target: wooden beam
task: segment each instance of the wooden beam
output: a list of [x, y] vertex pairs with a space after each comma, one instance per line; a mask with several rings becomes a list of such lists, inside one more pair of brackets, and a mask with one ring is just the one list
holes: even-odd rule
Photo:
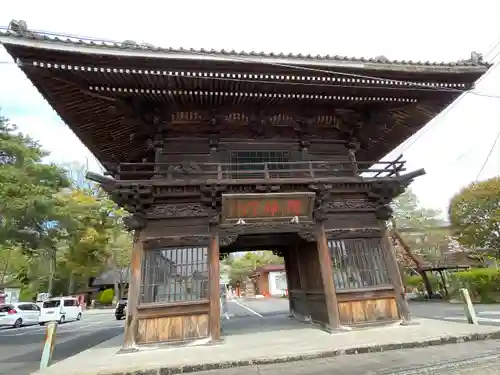
[[[284, 252], [283, 257], [284, 259], [285, 273], [287, 285], [287, 290], [289, 291], [290, 290], [292, 286], [291, 277], [292, 272], [290, 259], [291, 253], [291, 249], [289, 248], [288, 250]], [[289, 312], [289, 316], [292, 317], [293, 315], [293, 302], [288, 292]]]
[[330, 328], [335, 330], [340, 328], [340, 319], [339, 315], [338, 304], [333, 275], [333, 268], [332, 261], [328, 247], [327, 238], [323, 224], [317, 224], [317, 245], [322, 279], [323, 283], [328, 317], [328, 324]]
[[405, 292], [400, 271], [395, 253], [392, 245], [390, 241], [390, 236], [389, 231], [385, 228], [385, 224], [382, 224], [385, 229], [382, 234], [382, 243], [386, 256], [386, 263], [390, 279], [395, 291], [396, 302], [398, 306], [399, 313], [403, 321], [401, 325], [408, 325], [413, 324], [411, 313], [405, 296]]
[[208, 251], [209, 257], [209, 324], [210, 334], [212, 341], [220, 341], [221, 337], [221, 322], [220, 299], [220, 290], [219, 283], [220, 279], [219, 238], [218, 233], [213, 233], [211, 237]]
[[299, 282], [300, 289], [302, 290], [303, 294], [305, 308], [303, 312], [304, 314], [304, 318], [307, 319], [311, 317], [311, 313], [309, 305], [307, 296], [308, 282], [307, 278], [308, 278], [306, 266], [304, 260], [306, 260], [303, 252], [309, 249], [299, 249], [299, 245], [297, 243], [294, 250], [297, 263], [297, 274]]

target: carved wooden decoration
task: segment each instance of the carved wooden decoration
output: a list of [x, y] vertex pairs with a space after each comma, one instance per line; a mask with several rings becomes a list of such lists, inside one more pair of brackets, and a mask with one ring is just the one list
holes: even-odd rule
[[314, 193], [274, 193], [252, 194], [222, 194], [222, 223], [236, 223], [240, 219], [250, 222], [263, 221], [281, 221], [285, 222], [297, 217], [299, 221], [312, 221], [312, 211], [314, 204]]
[[353, 238], [376, 237], [381, 237], [382, 233], [381, 228], [344, 228], [340, 229], [330, 229], [326, 231], [326, 236], [327, 234], [328, 239], [340, 239]]
[[162, 237], [146, 238], [143, 242], [143, 246], [145, 250], [149, 250], [172, 247], [204, 246], [208, 246], [210, 237], [209, 235], [185, 235], [183, 236], [174, 236]]
[[147, 219], [144, 215], [138, 214], [134, 214], [127, 217], [124, 217], [123, 222], [125, 226], [128, 230], [140, 230], [144, 228], [147, 224]]
[[297, 223], [269, 221], [263, 221], [259, 222], [255, 222], [246, 224], [234, 225], [228, 224], [220, 225], [219, 230], [220, 246], [227, 246], [233, 244], [240, 235], [265, 234], [273, 234], [296, 233], [301, 238], [306, 241], [310, 241], [311, 242], [316, 240], [315, 228], [313, 223]]
[[158, 204], [153, 206], [147, 213], [148, 219], [180, 218], [199, 217], [204, 217], [208, 216], [207, 208], [199, 203], [189, 203], [187, 204]]
[[326, 212], [347, 211], [370, 210], [374, 210], [376, 206], [373, 202], [367, 201], [369, 200], [362, 198], [354, 199], [337, 199], [324, 203]]

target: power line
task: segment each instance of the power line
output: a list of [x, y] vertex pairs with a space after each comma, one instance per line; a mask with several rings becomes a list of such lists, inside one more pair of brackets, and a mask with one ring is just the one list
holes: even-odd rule
[[[458, 89], [449, 87], [439, 87], [428, 84], [403, 80], [399, 80], [361, 74], [341, 72], [337, 71], [287, 64], [257, 60], [248, 57], [232, 56], [223, 56], [209, 52], [189, 50], [189, 53], [196, 54], [203, 56], [210, 56], [229, 61], [238, 61], [248, 63], [255, 63], [298, 70], [309, 71], [356, 78], [360, 79], [381, 81], [412, 86], [421, 87], [427, 90], [432, 90], [440, 92], [447, 91], [465, 93], [473, 90]], [[57, 37], [63, 37], [102, 43], [117, 44], [121, 44], [117, 40], [101, 39], [71, 34], [57, 33], [40, 30], [32, 30], [32, 32]], [[500, 96], [496, 96], [478, 92], [472, 92], [474, 95], [495, 98], [500, 98]], [[225, 78], [221, 79], [216, 77], [198, 77], [186, 76], [186, 78], [204, 78], [220, 80], [233, 80], [235, 79]], [[289, 84], [280, 82], [271, 82], [275, 84]], [[499, 43], [500, 45], [500, 41], [493, 46], [493, 51]], [[407, 88], [396, 88], [389, 89], [401, 89], [405, 90]], [[8, 27], [0, 27], [0, 29], [8, 29]], [[259, 81], [252, 80], [251, 82], [259, 83]], [[248, 82], [244, 80], [237, 80], [235, 81]], [[496, 59], [497, 53], [492, 60]], [[266, 80], [265, 83], [272, 83]], [[317, 86], [319, 84], [309, 84]], [[1, 63], [10, 63], [8, 62], [0, 62]], [[308, 85], [303, 83], [303, 85]]]
[[[430, 126], [426, 126], [421, 130], [420, 134], [415, 134], [415, 138], [404, 147], [399, 153], [403, 154], [409, 149], [424, 135], [432, 128]], [[447, 107], [446, 107], [444, 111], [437, 115], [440, 117], [443, 117], [467, 95], [467, 93], [464, 93], [452, 103]]]
[[[464, 98], [468, 94], [472, 94], [485, 97], [491, 98], [500, 99], [500, 96], [486, 95], [479, 93], [469, 90], [471, 91], [464, 92], [464, 94], [459, 97], [452, 103], [442, 112], [437, 117], [443, 117]], [[400, 153], [404, 153], [414, 144], [425, 134], [432, 128], [428, 126], [421, 130], [423, 131], [419, 134], [417, 132], [416, 136], [409, 144], [405, 145]], [[482, 76], [476, 81], [476, 85], [482, 81], [490, 74], [496, 69], [497, 69], [500, 63], [490, 69]]]
[[[444, 116], [468, 94], [490, 98], [500, 99], [500, 96], [483, 93], [472, 90], [474, 89], [465, 90], [453, 88], [432, 86], [428, 84], [409, 81], [384, 78], [374, 76], [308, 67], [252, 59], [247, 57], [231, 56], [223, 56], [214, 53], [190, 50], [189, 53], [196, 54], [203, 56], [211, 56], [230, 61], [238, 61], [248, 63], [255, 63], [298, 70], [308, 71], [333, 75], [338, 75], [360, 79], [381, 81], [418, 87], [423, 91], [456, 92], [464, 94], [459, 97], [438, 116]], [[186, 75], [180, 74], [180, 77], [194, 79], [205, 79], [223, 81], [233, 81], [238, 82], [294, 85], [301, 86], [314, 86], [343, 87], [372, 89], [381, 87], [330, 84], [293, 82], [268, 81], [221, 77], [210, 77]], [[121, 43], [113, 40], [99, 39], [69, 34], [58, 33], [36, 30], [32, 30], [32, 32], [44, 34], [50, 36], [71, 38], [96, 42], [115, 44]], [[419, 135], [405, 145], [401, 154], [406, 151], [425, 134], [430, 130], [430, 127], [425, 127]], [[475, 86], [480, 82], [495, 69], [499, 66], [497, 64], [475, 82]], [[500, 38], [496, 43], [492, 43], [493, 47], [488, 49], [487, 54], [493, 52], [500, 43]], [[410, 88], [396, 87], [389, 88], [384, 86], [384, 89], [399, 90], [407, 90]], [[500, 54], [500, 50], [490, 61], [491, 63]], [[0, 62], [2, 64], [11, 62]], [[7, 27], [0, 27], [1, 30]], [[419, 90], [417, 87], [412, 90]]]
[[475, 181], [477, 181], [482, 173], [488, 162], [495, 148], [497, 143], [500, 138], [500, 127], [499, 129], [492, 145], [481, 167], [475, 179]]
[[[423, 87], [387, 87], [377, 86], [357, 85], [347, 84], [349, 85], [335, 84], [313, 83], [308, 83], [292, 81], [283, 82], [281, 81], [270, 81], [254, 79], [247, 79], [224, 77], [205, 76], [188, 74], [182, 74], [182, 72], [175, 72], [175, 77], [180, 77], [190, 79], [239, 82], [244, 83], [257, 83], [281, 85], [325, 87], [352, 88], [375, 89], [380, 89], [396, 91], [424, 91], [445, 92], [468, 93], [478, 96], [499, 99], [500, 96], [474, 91], [470, 89], [466, 90], [459, 89], [434, 87], [423, 84]], [[10, 64], [18, 66], [23, 65], [15, 62], [0, 61], [0, 64]], [[379, 78], [373, 78], [381, 81], [388, 81], [384, 78], [377, 77]], [[412, 85], [420, 86], [420, 84], [412, 82], [407, 82]], [[334, 71], [327, 71], [334, 75], [338, 73]], [[342, 73], [342, 75], [352, 75], [349, 73]], [[235, 73], [238, 75], [245, 75], [241, 73]], [[150, 73], [153, 75], [156, 73], [152, 72]], [[359, 75], [353, 75], [357, 77]]]
[[491, 59], [488, 59], [487, 56], [491, 53], [499, 46], [500, 46], [500, 34], [499, 37], [492, 42], [488, 47], [486, 51], [483, 55], [484, 59], [492, 61], [495, 58]]
[[[210, 52], [189, 50], [189, 53], [204, 56], [214, 57], [232, 62], [238, 61], [240, 62], [260, 64], [297, 70], [310, 71], [320, 73], [324, 73], [369, 80], [379, 80], [397, 84], [409, 85], [442, 91], [464, 92], [468, 90], [463, 90], [451, 88], [431, 86], [424, 83], [413, 82], [411, 81], [377, 77], [368, 75], [335, 71], [331, 70], [308, 67], [290, 64], [286, 64], [266, 61], [239, 56], [223, 56], [220, 54], [215, 54]], [[89, 37], [84, 37], [71, 34], [64, 34], [51, 32], [40, 30], [30, 30], [31, 32], [56, 37], [65, 37], [97, 43], [105, 43], [118, 45], [123, 43], [119, 41], [93, 38]], [[186, 52], [180, 49], [179, 52]]]

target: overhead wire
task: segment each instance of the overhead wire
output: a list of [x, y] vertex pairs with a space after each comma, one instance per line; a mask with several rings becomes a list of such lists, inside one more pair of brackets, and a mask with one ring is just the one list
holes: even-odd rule
[[488, 162], [500, 138], [500, 126], [499, 129], [490, 149], [479, 171], [476, 176], [475, 181], [477, 181], [480, 177]]
[[490, 60], [490, 61], [494, 59], [489, 59], [488, 56], [491, 53], [499, 46], [500, 46], [500, 34], [497, 39], [493, 40], [487, 48], [485, 53], [483, 53], [483, 58], [486, 60]]
[[[180, 49], [178, 50], [202, 56], [210, 56], [229, 61], [237, 61], [247, 63], [254, 63], [297, 70], [362, 79], [389, 82], [395, 84], [402, 84], [407, 87], [384, 87], [384, 89], [398, 90], [414, 90], [446, 92], [457, 92], [462, 94], [438, 116], [443, 117], [462, 100], [467, 94], [471, 94], [484, 97], [500, 99], [500, 96], [487, 94], [474, 91], [475, 86], [494, 70], [498, 67], [498, 64], [494, 66], [476, 82], [471, 89], [459, 89], [450, 87], [434, 86], [424, 83], [353, 73], [343, 72], [327, 69], [280, 63], [258, 59], [250, 58], [246, 56], [226, 56], [210, 52], [191, 50], [187, 51]], [[302, 86], [311, 86], [346, 87], [354, 88], [359, 87], [354, 85], [344, 85], [313, 83], [270, 81], [224, 77], [210, 77], [186, 75], [179, 74], [184, 78], [217, 80], [218, 81], [229, 81], [255, 83], [279, 84]], [[49, 36], [70, 38], [94, 42], [113, 44], [120, 44], [121, 42], [114, 40], [97, 38], [64, 33], [57, 33], [40, 30], [29, 30], [31, 31]], [[425, 134], [429, 131], [431, 127], [425, 127], [416, 137], [407, 139], [401, 146], [403, 147], [400, 153], [403, 153], [409, 149]], [[500, 39], [491, 43], [486, 52], [485, 57], [494, 51], [500, 44]], [[491, 64], [500, 53], [499, 51], [485, 64]], [[17, 64], [16, 62], [0, 61], [0, 64]], [[362, 88], [380, 88], [363, 85]], [[0, 29], [8, 29], [8, 27], [0, 27]], [[415, 87], [411, 89], [407, 86]]]
[[[475, 179], [477, 181], [488, 162], [494, 149], [500, 135], [500, 129], [499, 133], [496, 138], [489, 153]], [[402, 154], [407, 150], [431, 128], [426, 126], [421, 134], [416, 137], [409, 145], [405, 146], [405, 142], [401, 145], [404, 149], [398, 152]], [[437, 116], [445, 116], [448, 111], [469, 93], [476, 94], [478, 93], [471, 91], [466, 93], [461, 96], [441, 113]], [[494, 51], [500, 44], [500, 36], [497, 41], [490, 44], [490, 46], [484, 56], [486, 56]], [[497, 68], [499, 64], [494, 66], [484, 75], [476, 82], [476, 85], [482, 81], [489, 74]], [[454, 164], [463, 158], [464, 156], [472, 150], [470, 149], [464, 153], [462, 153], [449, 164], [450, 165]], [[492, 64], [499, 54], [500, 55], [500, 50], [486, 63]], [[479, 95], [488, 97], [499, 98], [499, 96]]]
[[[361, 79], [381, 81], [389, 82], [395, 84], [401, 84], [410, 86], [421, 87], [422, 89], [442, 92], [447, 91], [464, 93], [468, 92], [478, 96], [493, 98], [500, 98], [500, 96], [493, 95], [477, 92], [472, 89], [460, 89], [449, 87], [445, 87], [435, 86], [423, 83], [375, 76], [337, 71], [333, 70], [308, 67], [290, 64], [286, 64], [260, 60], [247, 57], [237, 56], [223, 56], [209, 52], [192, 50], [187, 51], [180, 49], [178, 50], [202, 56], [207, 56], [216, 57], [220, 59], [231, 61], [236, 61], [248, 63], [256, 63], [264, 65], [269, 65], [297, 70], [308, 71], [326, 74], [330, 74]], [[71, 38], [93, 42], [116, 44], [120, 44], [119, 40], [99, 39], [90, 37], [64, 33], [57, 33], [40, 30], [31, 30], [32, 32], [43, 34], [50, 36]], [[212, 77], [201, 77], [185, 76], [186, 78], [201, 79], [224, 80], [246, 82], [260, 83], [260, 81]], [[298, 82], [289, 82], [265, 81], [265, 83], [277, 84], [308, 85], [313, 85], [318, 86], [318, 84], [309, 84]], [[397, 90], [408, 90], [408, 88], [393, 87], [388, 89]], [[3, 60], [1, 64], [12, 63]], [[0, 27], [0, 29], [8, 29], [8, 27]], [[366, 89], [371, 87], [364, 86]], [[498, 53], [492, 60], [497, 57]], [[14, 65], [18, 63], [12, 62]], [[353, 87], [351, 84], [349, 87]]]
[[[395, 84], [399, 84], [415, 86], [433, 90], [459, 92], [465, 92], [468, 90], [464, 90], [447, 87], [432, 86], [427, 84], [405, 80], [401, 80], [354, 73], [342, 72], [333, 70], [316, 68], [292, 64], [287, 64], [261, 60], [245, 56], [228, 56], [206, 51], [199, 51], [192, 49], [188, 50], [178, 49], [179, 51], [197, 55], [214, 57], [232, 62], [239, 62], [250, 63], [280, 67], [296, 70], [309, 71], [318, 73], [331, 74], [342, 76], [369, 80], [373, 80], [389, 82]], [[40, 30], [30, 30], [31, 32], [43, 34], [55, 37], [63, 37], [84, 40], [91, 42], [98, 43], [121, 44], [122, 42], [114, 40], [86, 37], [70, 34], [57, 33]], [[360, 59], [359, 63], [363, 64], [365, 62]]]

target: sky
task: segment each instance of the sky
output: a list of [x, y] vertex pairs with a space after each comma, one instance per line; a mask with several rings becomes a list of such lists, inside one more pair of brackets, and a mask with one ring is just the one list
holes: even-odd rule
[[[0, 26], [6, 26], [12, 18], [25, 20], [31, 29], [121, 41], [132, 40], [167, 47], [230, 49], [238, 50], [366, 57], [385, 56], [389, 59], [435, 61], [452, 61], [469, 58], [472, 51], [483, 53], [488, 61], [496, 55], [495, 62], [500, 62], [500, 0], [475, 0], [473, 4], [454, 0], [376, 0], [310, 0], [306, 2], [289, 0], [254, 0], [250, 1], [202, 0], [164, 1], [142, 0], [129, 6], [115, 0], [89, 0], [71, 5], [66, 1], [55, 0], [45, 1], [26, 0], [22, 2], [7, 2], [1, 6]], [[385, 160], [397, 157], [403, 150], [409, 171], [424, 167], [428, 174], [415, 180], [411, 187], [424, 206], [446, 211], [450, 198], [463, 187], [475, 180], [500, 129], [500, 68], [492, 71], [479, 83], [474, 91], [483, 95], [468, 94], [449, 110], [438, 116], [411, 139], [394, 150]], [[19, 126], [20, 130], [39, 140], [43, 147], [51, 152], [50, 161], [61, 163], [79, 162], [95, 172], [101, 172], [101, 167], [92, 155], [57, 115], [15, 65], [5, 51], [0, 48], [0, 64], [0, 101], [1, 113]], [[500, 142], [498, 142], [479, 179], [486, 179], [500, 174]]]

